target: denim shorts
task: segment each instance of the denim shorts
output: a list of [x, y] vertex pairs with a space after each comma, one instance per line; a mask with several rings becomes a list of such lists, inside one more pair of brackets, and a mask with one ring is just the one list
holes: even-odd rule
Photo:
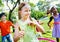
[[2, 36], [2, 42], [13, 42], [13, 38], [10, 36], [13, 36], [9, 34], [5, 36]]

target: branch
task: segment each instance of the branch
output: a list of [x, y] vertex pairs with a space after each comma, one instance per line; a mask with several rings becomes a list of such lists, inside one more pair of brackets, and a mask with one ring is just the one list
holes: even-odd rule
[[17, 0], [14, 7], [13, 7], [11, 11], [13, 11], [15, 8], [17, 4], [20, 0]]
[[11, 14], [17, 5], [18, 2], [19, 4], [20, 0], [17, 0], [14, 6], [9, 12], [9, 20], [12, 21], [11, 19], [11, 15], [13, 14]]
[[6, 0], [6, 3], [9, 9], [11, 10], [8, 4], [8, 0]]

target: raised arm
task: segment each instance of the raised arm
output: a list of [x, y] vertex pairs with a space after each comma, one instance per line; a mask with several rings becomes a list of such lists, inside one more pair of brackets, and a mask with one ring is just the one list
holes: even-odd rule
[[38, 28], [40, 32], [45, 33], [45, 31], [43, 27], [44, 26], [42, 26], [37, 22], [38, 21], [32, 18], [33, 21], [36, 26], [37, 30]]

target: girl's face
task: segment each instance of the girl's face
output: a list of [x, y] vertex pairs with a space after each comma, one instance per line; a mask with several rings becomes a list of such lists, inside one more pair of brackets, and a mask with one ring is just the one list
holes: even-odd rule
[[57, 13], [57, 9], [55, 7], [52, 11], [53, 14], [56, 14]]
[[21, 18], [25, 18], [25, 19], [29, 17], [31, 12], [30, 6], [28, 5], [24, 5], [26, 6], [22, 7], [21, 12], [20, 10]]

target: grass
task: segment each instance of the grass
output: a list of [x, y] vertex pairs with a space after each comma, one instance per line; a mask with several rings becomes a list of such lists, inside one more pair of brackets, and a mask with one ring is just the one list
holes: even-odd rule
[[2, 42], [1, 39], [1, 35], [0, 38], [0, 42]]
[[[50, 29], [47, 24], [49, 20], [47, 16], [46, 18], [40, 20], [43, 22], [42, 26], [43, 26], [46, 32], [46, 34], [42, 34], [44, 38], [49, 38], [53, 40], [54, 40], [56, 39], [52, 37], [52, 31], [50, 31]], [[49, 42], [47, 41], [39, 41], [42, 42]]]

